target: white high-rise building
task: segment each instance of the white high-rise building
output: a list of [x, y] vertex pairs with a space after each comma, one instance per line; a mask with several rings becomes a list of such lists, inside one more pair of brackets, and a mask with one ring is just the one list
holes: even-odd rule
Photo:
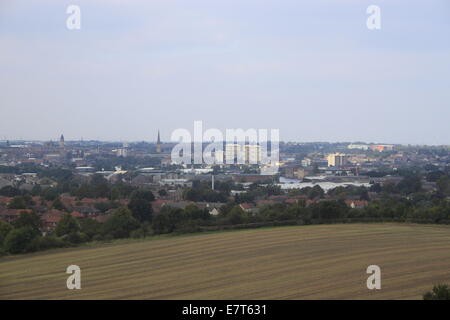
[[261, 146], [253, 144], [254, 145], [245, 145], [244, 148], [245, 154], [244, 159], [246, 163], [253, 164], [259, 164], [261, 161]]
[[328, 166], [330, 167], [339, 166], [343, 166], [347, 164], [348, 164], [348, 156], [344, 154], [338, 153], [334, 153], [336, 154], [332, 154], [328, 155], [327, 159], [328, 161]]
[[260, 164], [262, 156], [261, 150], [261, 146], [254, 144], [247, 144], [243, 145], [239, 144], [225, 144], [225, 163], [230, 164]]

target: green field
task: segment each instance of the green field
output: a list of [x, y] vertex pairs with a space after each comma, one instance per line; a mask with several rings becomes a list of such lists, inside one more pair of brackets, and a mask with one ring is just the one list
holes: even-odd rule
[[[133, 241], [82, 247], [0, 258], [0, 299], [366, 299], [418, 299], [437, 282], [450, 282], [450, 228], [446, 226], [395, 224], [341, 224], [330, 225], [283, 227], [169, 237], [143, 241]], [[368, 290], [366, 286], [366, 267], [373, 264], [380, 265], [382, 274], [382, 290]], [[81, 266], [81, 290], [67, 290], [66, 285], [66, 267], [73, 264]]]

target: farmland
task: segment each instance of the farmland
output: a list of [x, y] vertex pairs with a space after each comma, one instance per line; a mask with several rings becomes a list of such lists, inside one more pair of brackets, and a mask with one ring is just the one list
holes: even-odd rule
[[[402, 224], [342, 224], [336, 225], [296, 226], [165, 237], [140, 241], [126, 241], [108, 244], [102, 244], [23, 255], [0, 258], [0, 299], [418, 299], [437, 282], [450, 282], [450, 228], [446, 226]], [[366, 268], [370, 265], [377, 265], [381, 267], [382, 290], [368, 290], [366, 286]], [[73, 264], [81, 268], [81, 290], [67, 290], [66, 285], [66, 267]]]

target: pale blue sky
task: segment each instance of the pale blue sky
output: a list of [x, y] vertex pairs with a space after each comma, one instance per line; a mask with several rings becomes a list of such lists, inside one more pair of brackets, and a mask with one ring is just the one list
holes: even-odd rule
[[[140, 0], [0, 0], [0, 139], [56, 139], [63, 132], [67, 139], [136, 140], [155, 140], [158, 127], [163, 140], [169, 140], [171, 131], [177, 128], [193, 129], [193, 120], [203, 120], [205, 128], [279, 128], [282, 141], [356, 141], [423, 144], [450, 144], [450, 0], [444, 0], [295, 0]], [[371, 3], [381, 7], [382, 30], [371, 31], [366, 28], [366, 9]], [[66, 7], [75, 3], [81, 7], [81, 31], [66, 30]]]

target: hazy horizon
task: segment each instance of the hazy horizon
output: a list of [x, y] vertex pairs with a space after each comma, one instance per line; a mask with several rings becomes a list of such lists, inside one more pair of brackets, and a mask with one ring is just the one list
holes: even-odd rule
[[[372, 145], [370, 144], [381, 145], [385, 144], [388, 145], [411, 146], [423, 146], [438, 147], [440, 146], [445, 147], [449, 147], [449, 144], [412, 144], [393, 143], [382, 141], [304, 141], [284, 140], [280, 140], [281, 143], [314, 144], [314, 143], [321, 144], [363, 144]], [[86, 139], [75, 139], [71, 140], [65, 139], [65, 143], [90, 142], [113, 143], [128, 143], [132, 144], [139, 143], [145, 143], [154, 144], [158, 141], [154, 140], [108, 140]], [[47, 143], [52, 142], [57, 143], [60, 139], [46, 139], [42, 140], [26, 139], [0, 139], [1, 142], [7, 142], [5, 141], [14, 142], [37, 143]], [[170, 141], [171, 140], [166, 141], [161, 140], [161, 144], [173, 144], [178, 142]], [[208, 144], [209, 142], [204, 141], [203, 144]], [[221, 141], [225, 143], [228, 141]]]
[[[356, 142], [425, 145], [450, 145], [450, 37], [450, 2], [446, 0], [417, 1], [359, 0], [326, 1], [262, 0], [194, 0], [190, 1], [170, 0], [139, 1], [135, 0], [5, 0], [0, 3], [0, 112], [0, 140], [57, 141], [62, 133], [67, 140], [132, 141], [155, 141], [159, 128], [162, 141], [169, 142], [172, 130], [185, 128], [192, 132], [194, 120], [202, 120], [206, 129], [263, 128], [280, 130], [280, 140], [304, 142]], [[70, 31], [66, 27], [66, 7], [74, 4], [81, 7], [81, 30]], [[373, 4], [381, 7], [381, 30], [368, 30], [366, 8]]]

